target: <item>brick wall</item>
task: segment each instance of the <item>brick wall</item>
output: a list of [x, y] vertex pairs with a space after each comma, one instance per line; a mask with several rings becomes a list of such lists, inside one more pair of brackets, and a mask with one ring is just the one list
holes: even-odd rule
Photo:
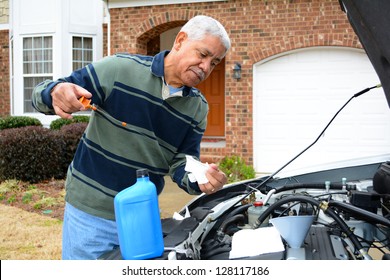
[[8, 30], [0, 30], [0, 117], [5, 116], [10, 114], [10, 89], [9, 78], [10, 80], [9, 71], [9, 34]]
[[108, 38], [107, 34], [108, 26], [107, 24], [103, 24], [103, 57], [108, 55], [108, 50], [107, 52], [108, 44]]
[[[253, 163], [252, 122], [252, 69], [254, 64], [268, 57], [284, 52], [300, 48], [319, 46], [344, 46], [361, 48], [361, 44], [352, 29], [345, 15], [340, 8], [338, 0], [238, 0], [232, 1], [183, 4], [111, 9], [111, 53], [122, 52], [133, 52], [147, 54], [148, 42], [164, 31], [183, 24], [192, 17], [198, 14], [203, 14], [211, 16], [217, 19], [226, 27], [232, 42], [232, 48], [226, 57], [226, 79], [225, 83], [226, 121], [226, 148], [202, 148], [202, 157], [211, 161], [221, 155], [239, 155], [245, 158], [248, 163]], [[242, 79], [238, 82], [232, 78], [232, 69], [235, 62], [240, 62], [242, 66]]]

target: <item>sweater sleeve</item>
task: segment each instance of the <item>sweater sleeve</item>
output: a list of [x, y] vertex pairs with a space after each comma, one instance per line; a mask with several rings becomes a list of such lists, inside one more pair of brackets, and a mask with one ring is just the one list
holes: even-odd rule
[[195, 182], [191, 182], [188, 177], [188, 172], [185, 171], [185, 167], [186, 161], [184, 156], [184, 160], [177, 161], [171, 168], [170, 171], [170, 175], [172, 179], [178, 186], [189, 194], [193, 195], [202, 193], [200, 192], [199, 185]]
[[32, 94], [32, 104], [35, 109], [40, 112], [48, 115], [52, 115], [55, 114], [52, 104], [52, 100], [51, 93], [52, 89], [59, 83], [61, 82], [60, 80], [56, 81], [47, 80], [43, 82], [42, 82], [35, 87]]
[[92, 102], [95, 104], [101, 104], [107, 96], [109, 92], [111, 92], [113, 86], [116, 73], [115, 56], [109, 56], [111, 57], [106, 57], [99, 61], [88, 65], [71, 73], [71, 75], [67, 77], [61, 78], [55, 81], [47, 80], [37, 85], [34, 89], [32, 95], [32, 106], [38, 111], [45, 114], [55, 114], [52, 103], [51, 92], [56, 85], [62, 82], [69, 82], [80, 86], [92, 93]]
[[199, 160], [200, 156], [200, 143], [207, 125], [207, 121], [208, 105], [202, 97], [203, 101], [204, 102], [200, 102], [200, 106], [198, 111], [200, 115], [200, 120], [195, 129], [188, 135], [187, 140], [182, 146], [182, 148], [176, 156], [170, 168], [170, 175], [173, 181], [178, 184], [178, 186], [190, 194], [200, 194], [201, 192], [199, 186], [197, 182], [191, 182], [188, 177], [188, 172], [185, 171], [186, 159], [185, 155], [190, 155]]

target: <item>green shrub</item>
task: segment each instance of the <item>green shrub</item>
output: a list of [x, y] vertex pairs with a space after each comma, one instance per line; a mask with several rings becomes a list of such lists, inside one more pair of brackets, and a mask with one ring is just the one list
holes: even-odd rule
[[37, 119], [32, 117], [22, 116], [9, 116], [4, 118], [0, 118], [0, 130], [6, 129], [23, 127], [30, 126], [42, 126], [42, 123]]
[[52, 121], [50, 125], [50, 129], [57, 130], [61, 129], [63, 126], [68, 125], [75, 123], [88, 123], [89, 121], [89, 116], [83, 116], [79, 115], [77, 116], [73, 116], [73, 118], [71, 119], [62, 119], [62, 118]]
[[49, 129], [37, 126], [30, 126], [26, 127], [0, 130], [0, 181], [11, 179], [33, 182], [38, 182], [49, 179], [63, 177], [62, 159], [64, 143], [63, 139], [58, 136], [58, 132], [52, 131]]
[[226, 174], [228, 179], [228, 183], [232, 183], [237, 181], [249, 179], [254, 178], [256, 174], [254, 168], [251, 166], [246, 165], [244, 161], [241, 157], [234, 155], [232, 156], [227, 156], [222, 159], [219, 163], [219, 168]]
[[85, 122], [81, 122], [63, 126], [58, 131], [36, 126], [32, 126], [0, 130], [0, 181], [13, 179], [35, 183], [54, 178], [57, 179], [65, 179], [68, 167], [72, 160], [80, 139], [88, 124]]

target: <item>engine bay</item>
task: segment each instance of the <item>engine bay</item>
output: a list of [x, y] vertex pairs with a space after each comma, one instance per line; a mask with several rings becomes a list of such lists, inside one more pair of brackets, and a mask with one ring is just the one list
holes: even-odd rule
[[[218, 260], [241, 259], [278, 260], [332, 260], [389, 259], [390, 235], [390, 203], [389, 176], [387, 172], [390, 162], [380, 162], [371, 164], [352, 166], [282, 178], [265, 177], [225, 186], [221, 191], [212, 195], [200, 195], [172, 217], [162, 220], [165, 252], [159, 259], [170, 260]], [[102, 259], [122, 259], [118, 248], [102, 256]]]

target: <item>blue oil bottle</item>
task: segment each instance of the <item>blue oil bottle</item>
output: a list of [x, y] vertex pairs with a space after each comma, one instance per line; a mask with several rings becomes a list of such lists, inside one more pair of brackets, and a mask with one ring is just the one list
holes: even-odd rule
[[161, 222], [156, 188], [153, 182], [149, 178], [148, 170], [140, 168], [137, 172], [137, 180], [135, 184], [123, 190], [116, 195], [114, 199], [114, 207], [121, 253], [124, 260], [149, 259], [161, 256], [164, 250], [164, 246]]

